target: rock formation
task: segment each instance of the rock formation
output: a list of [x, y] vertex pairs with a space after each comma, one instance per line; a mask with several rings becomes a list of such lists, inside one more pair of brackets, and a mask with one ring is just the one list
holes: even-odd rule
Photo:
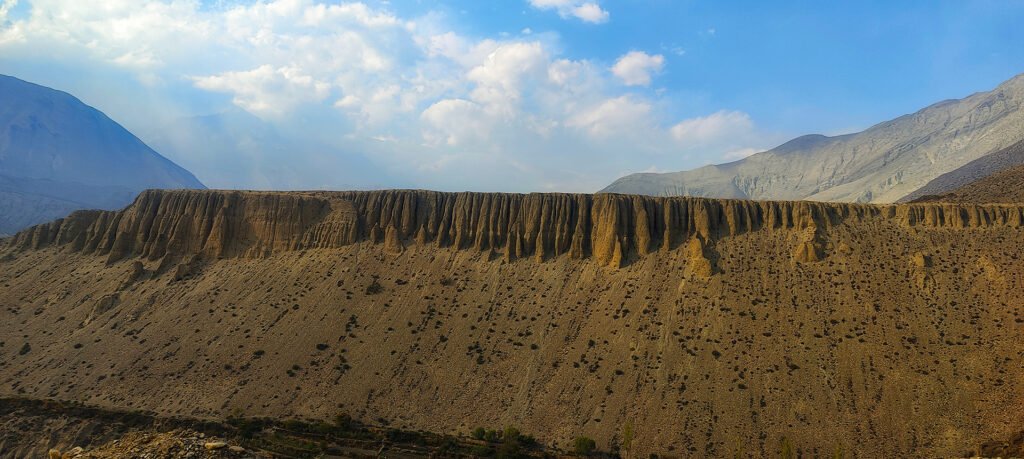
[[77, 211], [65, 218], [24, 230], [8, 240], [9, 248], [37, 249], [52, 245], [87, 254], [104, 255], [110, 263], [130, 256], [158, 260], [166, 255], [258, 258], [288, 251], [340, 247], [363, 241], [386, 244], [389, 251], [399, 253], [405, 242], [502, 253], [507, 260], [532, 257], [540, 261], [553, 257], [594, 258], [599, 265], [618, 267], [635, 259], [700, 238], [700, 244], [713, 244], [719, 238], [757, 231], [792, 231], [803, 235], [794, 248], [794, 257], [800, 261], [820, 261], [829, 228], [853, 221], [890, 220], [905, 226], [964, 228], [995, 226], [1020, 227], [1024, 221], [1024, 206], [928, 203], [879, 206], [798, 201], [782, 202], [614, 195], [450, 193], [419, 191], [318, 192], [292, 193], [189, 190], [166, 191], [154, 190], [143, 192], [132, 205], [121, 211]]
[[837, 450], [860, 457], [956, 457], [992, 439], [1012, 439], [1024, 421], [1021, 396], [1024, 319], [1024, 205], [929, 203], [882, 205], [664, 198], [618, 195], [440, 193], [425, 191], [320, 192], [148, 191], [123, 211], [85, 211], [18, 233], [0, 247], [0, 396], [82, 401], [103, 407], [207, 418], [235, 415], [332, 420], [341, 413], [377, 425], [463, 435], [477, 427], [512, 426], [565, 450], [578, 435], [592, 437], [603, 451], [622, 447], [628, 425], [631, 455], [775, 457], [785, 444], [807, 457], [831, 457]]

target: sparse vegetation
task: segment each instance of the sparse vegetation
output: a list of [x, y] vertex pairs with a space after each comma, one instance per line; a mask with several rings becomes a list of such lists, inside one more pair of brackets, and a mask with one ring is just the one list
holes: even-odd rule
[[368, 295], [375, 295], [383, 292], [384, 288], [375, 277], [367, 286], [364, 292]]
[[576, 437], [573, 443], [574, 447], [574, 453], [581, 456], [588, 456], [594, 452], [596, 448], [596, 444], [595, 440], [584, 436]]

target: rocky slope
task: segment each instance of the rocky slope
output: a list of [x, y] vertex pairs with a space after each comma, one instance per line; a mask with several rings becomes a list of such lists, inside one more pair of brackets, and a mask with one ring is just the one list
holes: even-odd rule
[[149, 191], [123, 212], [83, 212], [15, 235], [0, 257], [0, 394], [77, 400], [107, 406], [193, 416], [304, 416], [331, 418], [340, 413], [401, 428], [463, 434], [476, 426], [513, 425], [563, 449], [579, 434], [596, 438], [600, 448], [675, 455], [772, 455], [787, 447], [820, 457], [840, 450], [860, 457], [961, 455], [991, 438], [1011, 438], [1024, 422], [1023, 370], [1024, 294], [1021, 289], [1024, 206], [935, 203], [872, 205], [601, 195], [440, 193], [417, 191], [285, 193]]
[[[989, 195], [992, 200], [968, 201], [963, 202], [1023, 202], [1019, 200], [1006, 200], [1015, 194], [1019, 195], [1024, 188], [1019, 180], [1013, 180], [1014, 173], [1004, 174], [1001, 178], [997, 179], [993, 176], [1001, 172], [1024, 165], [1024, 140], [1007, 148], [980, 158], [969, 163], [951, 172], [942, 175], [931, 181], [926, 185], [901, 199], [901, 201], [908, 202], [918, 200], [935, 200], [941, 196], [992, 176], [994, 180], [987, 180], [995, 194], [978, 195], [977, 198], [986, 199]], [[1002, 186], [998, 186], [999, 180], [1009, 180]], [[1005, 196], [997, 196], [1001, 192]]]
[[66, 93], [29, 83], [12, 77], [0, 75], [0, 233], [13, 233], [28, 226], [66, 215], [70, 210], [88, 208], [116, 209], [127, 205], [139, 191], [149, 188], [203, 188], [202, 184], [191, 174], [155, 152], [118, 124], [97, 110]]
[[1024, 75], [1020, 75], [990, 91], [975, 94], [963, 99], [940, 102], [915, 113], [876, 125], [862, 132], [835, 137], [815, 135], [800, 137], [774, 149], [727, 164], [708, 166], [689, 171], [659, 174], [649, 173], [629, 175], [614, 182], [602, 191], [651, 195], [682, 195], [727, 198], [772, 199], [801, 199], [831, 201], [887, 203], [896, 201], [941, 175], [952, 171], [971, 161], [1014, 144], [1024, 138]]
[[914, 202], [988, 203], [1024, 203], [1024, 164], [1005, 169], [940, 195], [926, 195], [919, 198]]

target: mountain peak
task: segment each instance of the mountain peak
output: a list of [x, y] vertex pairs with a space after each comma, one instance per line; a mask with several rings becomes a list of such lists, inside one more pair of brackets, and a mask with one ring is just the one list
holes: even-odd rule
[[27, 225], [63, 216], [71, 210], [85, 208], [116, 209], [128, 204], [139, 191], [149, 188], [205, 188], [192, 174], [154, 151], [133, 134], [98, 110], [86, 104], [70, 94], [0, 74], [0, 191], [1, 233], [11, 232]]

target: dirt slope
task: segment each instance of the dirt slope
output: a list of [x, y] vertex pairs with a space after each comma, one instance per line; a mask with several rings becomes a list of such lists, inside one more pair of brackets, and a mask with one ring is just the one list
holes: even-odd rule
[[601, 448], [686, 456], [773, 455], [789, 445], [805, 454], [830, 455], [839, 450], [858, 457], [959, 455], [991, 438], [1010, 438], [1024, 426], [1024, 342], [1024, 300], [1022, 254], [1024, 207], [1012, 205], [911, 204], [884, 206], [798, 202], [764, 202], [606, 195], [514, 195], [402, 191], [327, 193], [152, 192], [123, 212], [82, 212], [12, 237], [0, 258], [0, 394], [67, 399], [166, 414], [333, 417], [340, 413], [401, 428], [464, 433], [477, 426], [514, 425], [548, 443], [566, 447], [578, 434], [594, 437]]
[[[948, 193], [958, 194], [955, 190], [965, 187], [966, 197], [975, 191], [966, 191], [973, 189], [979, 192], [985, 191], [972, 197], [981, 200], [957, 201], [978, 203], [993, 202], [1024, 202], [1020, 198], [1014, 197], [1024, 195], [1022, 179], [1014, 177], [1021, 174], [1021, 166], [1024, 166], [1024, 140], [1007, 148], [975, 160], [958, 169], [938, 177], [919, 189], [900, 200], [905, 202], [916, 201], [933, 201]], [[1010, 172], [973, 187], [970, 185], [1009, 169], [1017, 169], [1019, 172]]]

